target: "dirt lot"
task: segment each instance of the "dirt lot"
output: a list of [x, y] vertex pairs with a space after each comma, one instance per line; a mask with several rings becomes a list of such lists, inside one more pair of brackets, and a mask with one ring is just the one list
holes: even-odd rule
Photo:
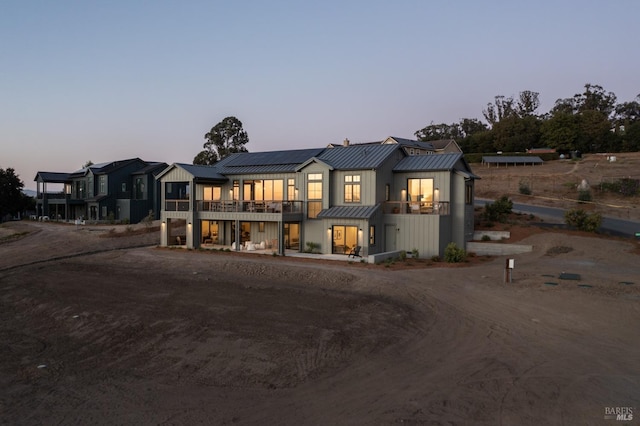
[[[531, 166], [488, 167], [478, 164], [473, 164], [472, 169], [481, 179], [476, 181], [476, 196], [481, 198], [496, 199], [503, 195], [508, 195], [514, 201], [567, 209], [580, 208], [590, 211], [598, 211], [604, 215], [623, 219], [640, 221], [640, 197], [624, 197], [618, 194], [600, 191], [600, 183], [605, 182], [613, 182], [622, 178], [640, 179], [640, 153], [615, 153], [616, 162], [607, 161], [607, 155], [599, 154], [590, 154], [579, 160], [567, 160], [547, 161], [543, 165]], [[577, 203], [578, 193], [577, 186], [584, 180], [589, 184], [593, 203]], [[520, 184], [526, 185], [532, 191], [530, 196], [520, 194]]]
[[[431, 263], [409, 269], [333, 261], [313, 261], [261, 255], [231, 254], [156, 248], [160, 233], [110, 233], [107, 228], [76, 227], [46, 223], [18, 222], [0, 226], [0, 423], [14, 425], [57, 424], [318, 424], [447, 424], [514, 425], [617, 424], [605, 419], [605, 407], [632, 407], [635, 420], [640, 414], [640, 265], [636, 242], [557, 232], [534, 232], [522, 241], [534, 245], [534, 252], [516, 256], [512, 284], [504, 284], [504, 258], [484, 259], [459, 267], [440, 267]], [[580, 281], [558, 279], [562, 272], [581, 274]]]

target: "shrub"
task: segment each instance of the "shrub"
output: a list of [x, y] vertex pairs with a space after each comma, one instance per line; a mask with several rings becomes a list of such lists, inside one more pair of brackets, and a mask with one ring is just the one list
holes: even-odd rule
[[485, 209], [483, 213], [483, 216], [486, 221], [493, 222], [498, 222], [505, 223], [508, 215], [512, 212], [513, 202], [505, 195], [499, 199], [491, 203], [485, 205]]
[[407, 257], [407, 252], [405, 250], [401, 250], [403, 251], [400, 251], [399, 257], [401, 261], [405, 261]]
[[599, 228], [601, 224], [602, 220], [602, 216], [598, 213], [589, 214], [581, 209], [573, 209], [565, 212], [564, 218], [567, 225], [572, 226], [579, 230], [589, 232], [596, 232]]
[[431, 260], [434, 262], [440, 262], [441, 260], [440, 256], [436, 255], [435, 255], [431, 257]]
[[581, 202], [589, 202], [593, 199], [592, 198], [590, 190], [586, 190], [582, 189], [583, 190], [579, 190], [578, 195], [578, 200]]
[[420, 258], [419, 257], [419, 250], [417, 248], [413, 248], [412, 251], [412, 257], [416, 259]]
[[313, 242], [307, 242], [306, 245], [307, 246], [305, 250], [306, 253], [313, 253], [315, 254], [320, 253], [320, 244]]
[[466, 252], [463, 248], [459, 248], [454, 242], [450, 242], [445, 249], [445, 261], [449, 263], [457, 263], [465, 261], [467, 256]]
[[519, 186], [519, 193], [525, 195], [531, 195], [532, 192], [530, 187], [528, 183], [524, 181], [520, 181]]
[[485, 234], [485, 235], [482, 236], [481, 240], [484, 241], [491, 241], [491, 240], [490, 236]]

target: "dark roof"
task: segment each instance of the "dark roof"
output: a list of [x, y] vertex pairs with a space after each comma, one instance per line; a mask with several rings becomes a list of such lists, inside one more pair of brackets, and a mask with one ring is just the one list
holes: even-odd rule
[[543, 160], [537, 156], [482, 156], [482, 163], [495, 164], [542, 164]]
[[132, 173], [133, 174], [144, 174], [158, 172], [162, 170], [168, 166], [166, 163], [162, 162], [147, 162], [147, 166], [143, 167], [143, 168]]
[[220, 181], [224, 182], [228, 181], [228, 178], [219, 173], [219, 172], [215, 166], [175, 163], [175, 165], [181, 167], [192, 175], [198, 180], [203, 180]]
[[388, 145], [360, 145], [338, 146], [326, 149], [319, 155], [315, 158], [329, 165], [335, 169], [342, 170], [374, 169], [379, 167], [390, 155], [398, 149], [398, 145], [386, 144]]
[[316, 148], [314, 149], [305, 149], [282, 151], [276, 151], [249, 153], [236, 153], [227, 157], [216, 164], [223, 167], [269, 166], [282, 165], [298, 164], [302, 163], [310, 158], [319, 155], [325, 148]]
[[47, 172], [39, 171], [34, 179], [36, 182], [39, 176], [42, 182], [59, 183], [64, 183], [70, 180], [70, 176], [69, 173]]
[[457, 162], [463, 158], [462, 153], [447, 153], [443, 154], [435, 154], [411, 156], [406, 157], [399, 162], [393, 169], [394, 172], [421, 171], [428, 171], [449, 170], [453, 169]]
[[336, 206], [325, 209], [319, 212], [317, 218], [330, 218], [334, 219], [339, 218], [364, 219], [369, 219], [380, 207], [380, 205], [375, 205], [371, 206]]

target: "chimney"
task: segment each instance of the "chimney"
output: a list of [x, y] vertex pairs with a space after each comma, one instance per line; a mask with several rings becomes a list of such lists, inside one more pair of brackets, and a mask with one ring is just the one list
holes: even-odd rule
[[348, 138], [345, 138], [343, 142], [343, 146], [349, 146], [350, 142]]

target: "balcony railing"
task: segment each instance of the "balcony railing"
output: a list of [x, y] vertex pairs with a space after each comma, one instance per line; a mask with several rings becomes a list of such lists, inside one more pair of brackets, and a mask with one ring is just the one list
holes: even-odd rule
[[190, 201], [191, 200], [165, 200], [165, 211], [189, 211]]
[[42, 192], [37, 194], [37, 199], [42, 199], [46, 197], [48, 199], [64, 199], [69, 197], [67, 193], [61, 192], [52, 192], [42, 193]]
[[391, 201], [383, 203], [383, 212], [386, 214], [410, 214], [433, 215], [450, 215], [450, 202], [444, 202], [433, 203], [429, 202], [396, 202]]
[[205, 212], [240, 212], [263, 213], [302, 213], [302, 201], [197, 201], [197, 207], [198, 211]]

